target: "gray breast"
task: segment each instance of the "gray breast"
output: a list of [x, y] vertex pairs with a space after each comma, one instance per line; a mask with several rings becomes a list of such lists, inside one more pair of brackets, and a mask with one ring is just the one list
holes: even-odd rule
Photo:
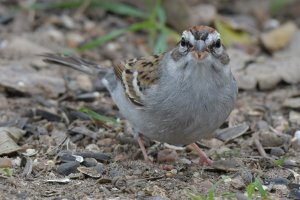
[[[234, 103], [236, 98], [236, 84], [230, 72], [230, 76], [220, 82], [214, 80], [221, 77], [215, 77], [213, 76], [204, 78], [196, 74], [191, 76], [191, 81], [186, 81], [183, 76], [174, 78], [172, 79], [165, 77], [160, 84], [162, 86], [158, 89], [150, 92], [148, 97], [149, 101], [144, 115], [145, 123], [140, 127], [143, 134], [151, 138], [162, 142], [166, 142], [176, 144], [189, 144], [203, 138], [207, 137], [224, 122], [234, 107]], [[204, 73], [203, 71], [198, 73]], [[163, 81], [169, 81], [167, 83]]]

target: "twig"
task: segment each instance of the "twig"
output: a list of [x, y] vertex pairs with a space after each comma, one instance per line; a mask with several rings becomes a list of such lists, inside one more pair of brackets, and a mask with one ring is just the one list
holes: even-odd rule
[[262, 145], [259, 140], [258, 135], [256, 132], [253, 136], [254, 144], [255, 144], [257, 148], [259, 153], [260, 153], [260, 155], [264, 157], [268, 157]]

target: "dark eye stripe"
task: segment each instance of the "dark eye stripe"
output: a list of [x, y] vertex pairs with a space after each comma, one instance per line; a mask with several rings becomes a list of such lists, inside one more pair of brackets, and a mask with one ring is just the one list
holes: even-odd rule
[[182, 38], [181, 43], [180, 42], [181, 46], [185, 47], [183, 46], [185, 46], [189, 43]]
[[221, 46], [221, 41], [222, 40], [218, 39], [215, 44], [216, 49], [217, 48], [220, 48]]

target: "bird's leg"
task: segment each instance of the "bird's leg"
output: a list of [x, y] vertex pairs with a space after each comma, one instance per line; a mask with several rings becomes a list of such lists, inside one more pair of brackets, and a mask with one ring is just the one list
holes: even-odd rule
[[151, 162], [151, 161], [148, 156], [144, 145], [144, 140], [143, 142], [142, 136], [139, 135], [137, 138], [138, 143], [142, 152], [144, 159], [146, 162]]
[[206, 154], [202, 151], [196, 143], [193, 143], [189, 145], [196, 151], [197, 155], [198, 154], [200, 158], [200, 164], [205, 164], [210, 165], [214, 162], [212, 160], [208, 158]]

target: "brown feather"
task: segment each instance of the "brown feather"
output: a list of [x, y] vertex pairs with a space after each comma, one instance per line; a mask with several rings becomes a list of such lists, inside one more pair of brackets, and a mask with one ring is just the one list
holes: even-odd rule
[[[143, 105], [142, 98], [144, 91], [150, 87], [158, 82], [159, 78], [160, 62], [164, 54], [160, 54], [162, 55], [157, 55], [135, 59], [128, 60], [126, 63], [122, 63], [118, 65], [114, 66], [114, 72], [117, 78], [120, 80], [124, 87], [127, 97], [134, 103], [141, 106]], [[137, 73], [137, 80], [135, 80], [134, 73]], [[136, 83], [133, 82], [136, 81]]]

